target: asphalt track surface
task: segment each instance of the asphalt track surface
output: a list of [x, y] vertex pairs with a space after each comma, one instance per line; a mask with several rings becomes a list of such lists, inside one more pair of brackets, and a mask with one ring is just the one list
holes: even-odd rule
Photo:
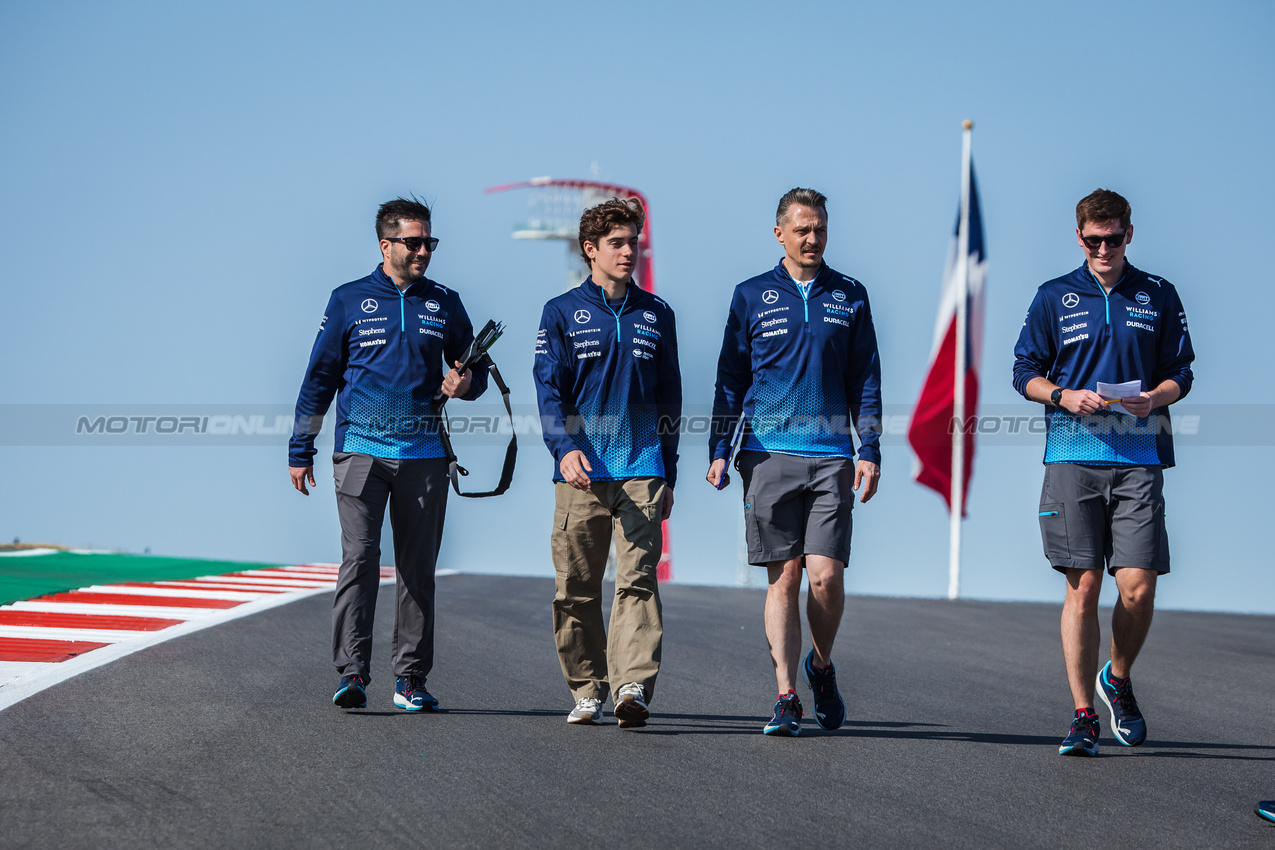
[[665, 658], [648, 728], [567, 726], [570, 701], [553, 652], [549, 610], [551, 580], [454, 575], [439, 580], [438, 662], [428, 684], [445, 711], [410, 715], [394, 709], [388, 655], [392, 593], [383, 588], [378, 606], [374, 671], [367, 710], [345, 713], [329, 703], [336, 680], [327, 658], [330, 595], [324, 594], [161, 644], [54, 686], [0, 713], [0, 847], [660, 847], [664, 846], [1069, 847], [1107, 843], [1185, 847], [1272, 847], [1275, 828], [1253, 816], [1252, 805], [1275, 792], [1275, 747], [1269, 727], [1275, 698], [1275, 618], [1160, 611], [1134, 678], [1148, 721], [1148, 743], [1126, 750], [1105, 734], [1098, 759], [1064, 758], [1055, 753], [1071, 716], [1057, 636], [1058, 606], [851, 597], [834, 657], [850, 710], [846, 727], [828, 734], [808, 720], [797, 740], [759, 734], [775, 697], [761, 621], [762, 590], [666, 586]]

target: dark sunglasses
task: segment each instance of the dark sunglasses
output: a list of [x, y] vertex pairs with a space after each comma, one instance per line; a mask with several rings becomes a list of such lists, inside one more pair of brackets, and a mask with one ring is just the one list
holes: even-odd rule
[[1127, 235], [1128, 231], [1104, 236], [1081, 236], [1082, 241], [1089, 250], [1098, 250], [1100, 245], [1105, 242], [1108, 248], [1113, 250], [1124, 243]]
[[402, 243], [408, 251], [414, 253], [419, 251], [423, 248], [432, 253], [436, 248], [440, 239], [433, 237], [386, 237], [387, 241]]

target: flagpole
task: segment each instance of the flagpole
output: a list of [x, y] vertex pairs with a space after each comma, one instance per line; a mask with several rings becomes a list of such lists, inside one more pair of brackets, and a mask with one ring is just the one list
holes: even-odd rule
[[964, 454], [966, 417], [965, 412], [968, 280], [969, 266], [969, 216], [971, 169], [971, 145], [972, 121], [964, 120], [963, 125], [960, 223], [958, 231], [958, 251], [956, 275], [956, 313], [954, 374], [952, 449], [949, 576], [948, 599], [956, 599], [959, 594], [960, 577], [961, 525], [964, 509]]

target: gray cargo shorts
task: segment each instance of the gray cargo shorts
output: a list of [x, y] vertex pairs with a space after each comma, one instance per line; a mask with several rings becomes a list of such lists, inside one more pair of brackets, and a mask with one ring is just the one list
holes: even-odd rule
[[744, 488], [745, 533], [750, 564], [763, 566], [771, 562], [788, 560], [809, 554], [826, 556], [846, 564], [850, 558], [855, 460], [844, 457], [809, 457], [751, 451], [739, 452], [738, 465]]
[[1165, 525], [1162, 468], [1146, 466], [1103, 467], [1058, 463], [1046, 465], [1039, 508], [1039, 520], [1045, 556], [1054, 569], [1063, 572], [1068, 569], [1100, 569], [1105, 565], [1110, 573], [1121, 567], [1151, 569], [1162, 575], [1170, 572], [1168, 539]]

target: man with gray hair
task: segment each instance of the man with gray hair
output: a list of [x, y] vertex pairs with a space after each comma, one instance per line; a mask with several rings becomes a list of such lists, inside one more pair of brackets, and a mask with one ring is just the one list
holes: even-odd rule
[[[800, 665], [814, 695], [816, 719], [825, 730], [842, 726], [846, 709], [837, 687], [831, 652], [844, 607], [844, 571], [850, 555], [852, 504], [857, 490], [865, 503], [875, 494], [880, 473], [880, 364], [868, 296], [861, 283], [828, 267], [822, 260], [827, 240], [826, 196], [811, 189], [795, 188], [780, 198], [774, 233], [785, 254], [776, 267], [735, 287], [718, 364], [707, 481], [719, 489], [729, 481], [727, 468], [737, 424], [743, 419], [737, 467], [743, 478], [745, 525], [750, 563], [768, 569], [765, 627], [780, 694], [772, 717], [763, 730], [768, 735], [798, 736], [803, 709], [794, 687], [802, 643], [799, 600], [803, 568], [809, 578], [807, 611], [813, 647]], [[857, 464], [851, 426], [860, 437]]]

